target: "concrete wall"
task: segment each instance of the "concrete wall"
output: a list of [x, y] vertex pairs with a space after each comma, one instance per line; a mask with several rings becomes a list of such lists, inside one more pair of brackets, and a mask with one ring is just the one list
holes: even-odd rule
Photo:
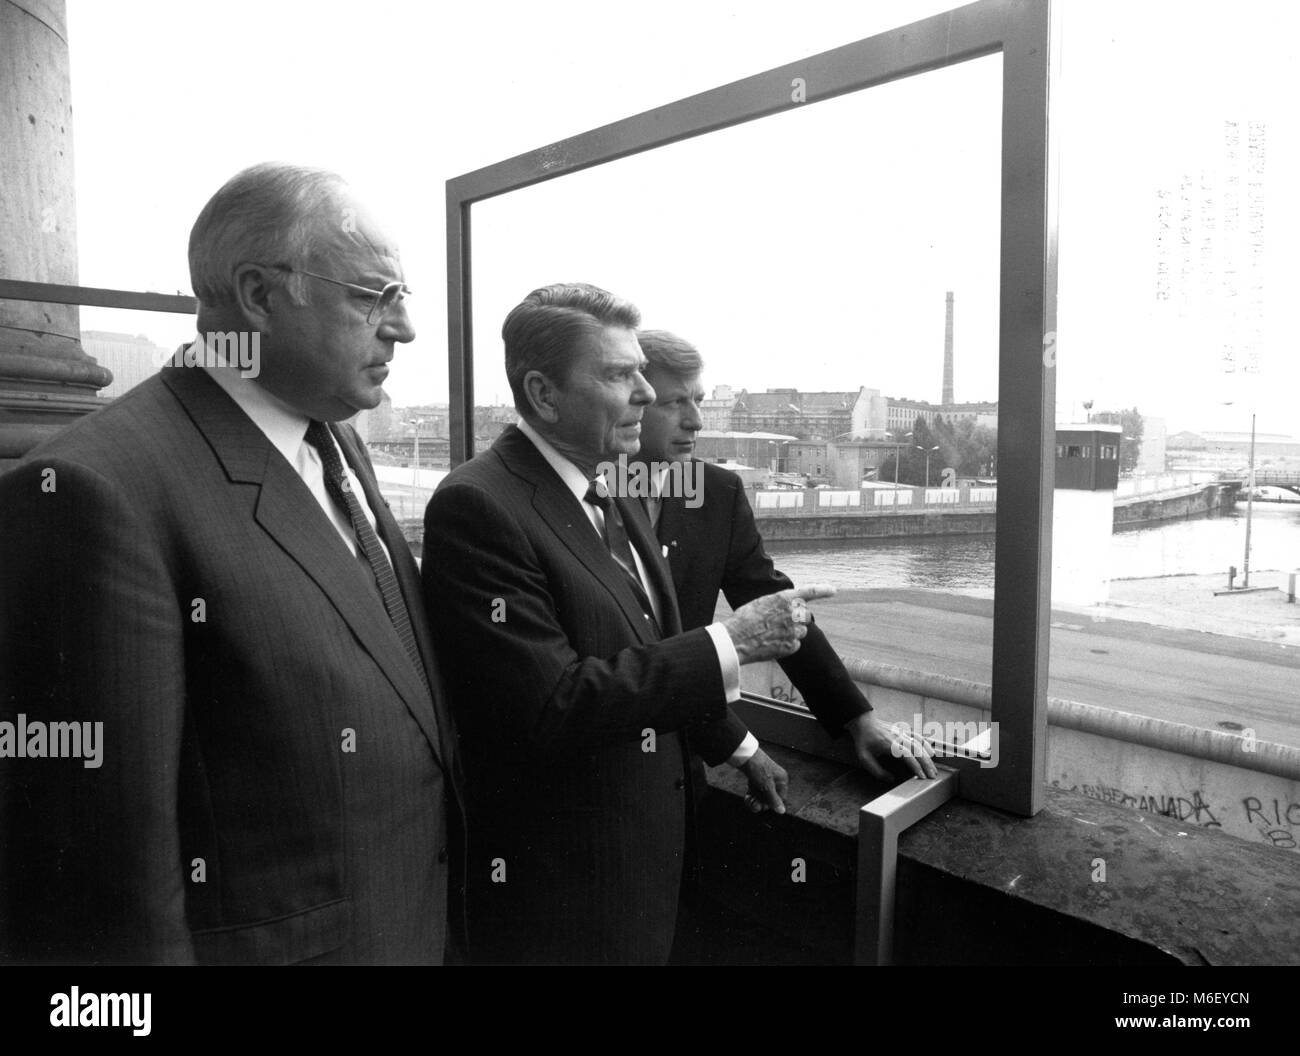
[[[1097, 800], [1180, 821], [1189, 826], [1212, 829], [1287, 852], [1300, 853], [1300, 750], [1095, 707], [1054, 700], [1049, 709], [1047, 780], [1050, 785]], [[987, 707], [953, 701], [860, 679], [882, 721], [913, 724], [917, 715], [924, 722], [988, 723], [992, 713]], [[783, 700], [800, 699], [778, 664], [768, 663], [742, 667], [742, 689]], [[988, 688], [950, 678], [946, 682], [967, 688], [967, 701], [987, 695]], [[918, 689], [924, 676], [914, 672]]]
[[1221, 510], [1230, 510], [1234, 507], [1239, 487], [1235, 484], [1209, 484], [1187, 490], [1180, 494], [1171, 494], [1145, 499], [1139, 496], [1117, 502], [1114, 508], [1114, 527], [1118, 530], [1156, 521], [1202, 516]]

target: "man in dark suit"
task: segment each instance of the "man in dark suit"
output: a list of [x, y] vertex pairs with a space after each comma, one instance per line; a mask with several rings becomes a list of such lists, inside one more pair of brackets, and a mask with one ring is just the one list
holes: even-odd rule
[[[643, 499], [669, 564], [685, 628], [712, 623], [720, 591], [733, 608], [793, 586], [767, 555], [740, 477], [718, 466], [693, 460], [696, 435], [702, 426], [699, 405], [704, 396], [701, 355], [691, 344], [664, 330], [641, 330], [637, 338], [648, 363], [646, 375], [657, 395], [643, 415], [640, 448], [633, 458], [647, 467], [643, 478], [657, 494]], [[849, 734], [862, 767], [884, 781], [889, 776], [881, 762], [929, 779], [937, 775], [930, 748], [922, 740], [880, 722], [823, 632], [811, 620], [799, 651], [778, 661], [824, 728], [833, 736]], [[734, 757], [753, 757], [746, 770], [751, 786], [750, 808], [782, 811], [787, 779], [785, 771], [759, 748], [757, 741], [734, 715], [727, 716], [731, 740], [720, 745]]]
[[441, 484], [426, 510], [423, 573], [427, 601], [466, 760], [471, 838], [467, 878], [470, 956], [482, 962], [664, 963], [671, 947], [679, 897], [689, 798], [685, 729], [721, 722], [729, 699], [739, 698], [739, 665], [795, 652], [806, 630], [807, 599], [826, 595], [822, 588], [776, 592], [739, 609], [728, 620], [683, 633], [669, 573], [636, 501], [608, 495], [596, 482], [598, 463], [637, 451], [642, 411], [654, 398], [634, 332], [640, 318], [633, 305], [591, 285], [573, 284], [537, 289], [510, 313], [503, 328], [507, 374], [521, 422], [505, 431], [491, 449], [454, 470]]
[[[0, 484], [0, 954], [18, 962], [440, 963], [445, 949], [449, 843], [457, 830], [458, 763], [452, 722], [443, 704], [414, 560], [381, 496], [360, 439], [341, 420], [377, 404], [395, 344], [413, 339], [397, 250], [335, 175], [318, 170], [263, 164], [236, 175], [207, 203], [191, 233], [189, 259], [198, 308], [198, 339], [155, 376], [35, 449]], [[53, 739], [29, 733], [70, 722], [84, 734], [78, 753], [48, 751]], [[3, 751], [5, 730], [28, 732], [26, 752]], [[97, 760], [84, 750], [98, 732]]]

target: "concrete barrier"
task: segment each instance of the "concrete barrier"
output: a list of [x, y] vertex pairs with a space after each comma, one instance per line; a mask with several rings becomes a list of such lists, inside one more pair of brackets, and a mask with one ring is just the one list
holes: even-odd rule
[[[1261, 741], [1243, 734], [1232, 734], [1051, 697], [1048, 704], [1047, 780], [1051, 785], [1082, 795], [1205, 828], [1216, 828], [1237, 837], [1300, 853], [1300, 748]], [[882, 721], [957, 723], [990, 722], [992, 693], [989, 685], [846, 656], [848, 672], [865, 688]], [[800, 700], [777, 663], [750, 665], [742, 669], [742, 689], [781, 700]]]

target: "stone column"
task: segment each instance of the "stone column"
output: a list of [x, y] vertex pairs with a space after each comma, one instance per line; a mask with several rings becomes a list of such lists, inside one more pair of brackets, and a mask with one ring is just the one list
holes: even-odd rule
[[[0, 278], [74, 285], [78, 283], [71, 100], [64, 0], [0, 0]], [[111, 381], [111, 375], [83, 351], [80, 341], [79, 306], [0, 299], [0, 471], [44, 438], [103, 403], [94, 394]]]

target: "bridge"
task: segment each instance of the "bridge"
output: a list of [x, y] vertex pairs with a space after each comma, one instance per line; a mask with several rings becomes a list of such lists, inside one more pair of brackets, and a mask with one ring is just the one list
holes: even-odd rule
[[[1286, 472], [1264, 469], [1255, 471], [1254, 478], [1254, 486], [1258, 488], [1267, 486], [1286, 489], [1300, 496], [1300, 473], [1294, 472]], [[1224, 480], [1239, 481], [1243, 489], [1248, 486], [1249, 476], [1240, 477], [1234, 474], [1225, 476]]]

